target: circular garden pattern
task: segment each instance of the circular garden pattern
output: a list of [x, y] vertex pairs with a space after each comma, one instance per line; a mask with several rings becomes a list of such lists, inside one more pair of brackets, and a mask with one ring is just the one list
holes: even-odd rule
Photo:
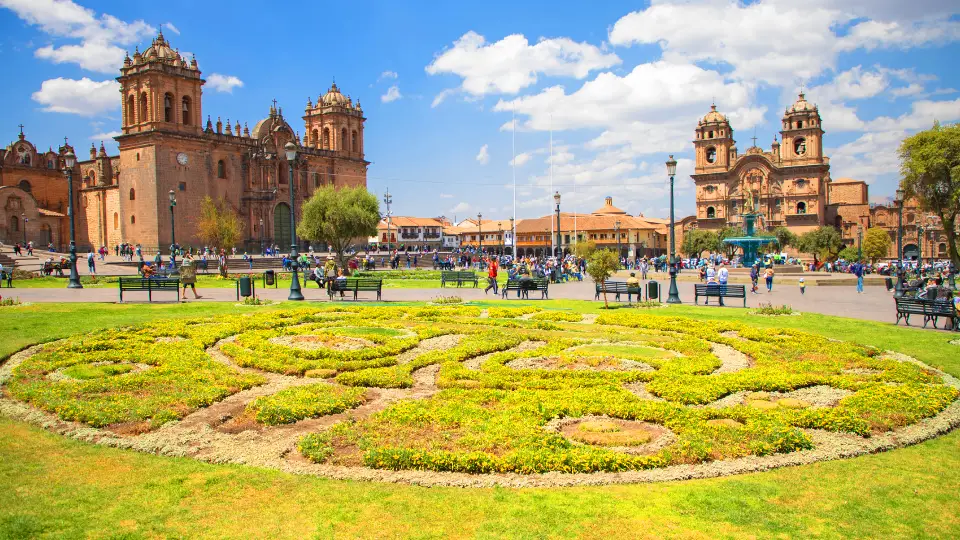
[[85, 440], [168, 455], [191, 456], [205, 461], [243, 463], [335, 477], [457, 485], [555, 485], [663, 480], [721, 475], [851, 456], [916, 443], [960, 424], [959, 381], [903, 355], [788, 329], [762, 329], [738, 322], [710, 322], [625, 309], [596, 316], [526, 307], [349, 307], [292, 310], [163, 322], [80, 335], [20, 352], [0, 367], [0, 412]]

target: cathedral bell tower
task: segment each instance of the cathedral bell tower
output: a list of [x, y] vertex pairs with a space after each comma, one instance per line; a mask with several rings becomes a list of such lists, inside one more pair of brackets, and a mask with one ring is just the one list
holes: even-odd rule
[[733, 137], [733, 131], [726, 117], [716, 110], [716, 105], [711, 105], [711, 109], [698, 123], [694, 142], [695, 150], [695, 174], [706, 174], [728, 170], [737, 157], [737, 151]]
[[791, 106], [786, 109], [783, 119], [783, 128], [781, 132], [782, 145], [781, 152], [782, 161], [784, 165], [796, 165], [819, 164], [824, 162], [822, 143], [823, 133], [821, 126], [821, 120], [817, 106], [806, 101], [804, 94], [800, 93], [797, 101]]
[[122, 131], [124, 135], [156, 130], [200, 134], [202, 129], [201, 98], [203, 81], [195, 58], [188, 63], [167, 41], [161, 31], [147, 49], [142, 53], [137, 49], [133, 57], [126, 56], [117, 81], [121, 84], [122, 108]]
[[355, 104], [349, 96], [344, 96], [334, 82], [327, 93], [317, 99], [316, 106], [308, 99], [303, 118], [306, 127], [305, 146], [322, 150], [334, 151], [345, 157], [362, 159], [364, 154], [364, 124], [365, 120], [359, 100]]

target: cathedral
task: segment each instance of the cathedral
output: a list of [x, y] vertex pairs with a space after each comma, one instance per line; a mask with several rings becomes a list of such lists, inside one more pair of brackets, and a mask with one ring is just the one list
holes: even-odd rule
[[[314, 103], [309, 98], [303, 113], [303, 140], [273, 101], [267, 116], [252, 125], [227, 122], [202, 115], [202, 76], [195, 58], [188, 62], [159, 33], [148, 48], [125, 58], [119, 74], [122, 121], [118, 156], [108, 156], [103, 145], [90, 147], [88, 160], [78, 155], [73, 171], [77, 244], [80, 250], [124, 243], [140, 244], [148, 253], [171, 244], [171, 191], [175, 199], [176, 241], [183, 245], [202, 246], [195, 225], [205, 196], [222, 201], [240, 217], [244, 227], [243, 245], [254, 251], [262, 244], [291, 245], [289, 189], [294, 186], [297, 210], [320, 187], [366, 186], [367, 162], [364, 158], [364, 117], [361, 105], [343, 94], [335, 83]], [[0, 151], [0, 239], [7, 244], [29, 240], [41, 247], [51, 244], [61, 250], [69, 243], [68, 198], [63, 156], [74, 151], [67, 138], [56, 150], [42, 151], [27, 139], [21, 127], [18, 140]], [[299, 148], [291, 179], [283, 149], [291, 141]]]

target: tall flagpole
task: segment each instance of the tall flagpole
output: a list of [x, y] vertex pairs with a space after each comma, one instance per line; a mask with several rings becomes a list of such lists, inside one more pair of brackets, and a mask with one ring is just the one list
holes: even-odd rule
[[516, 167], [515, 160], [516, 156], [515, 139], [515, 103], [512, 112], [512, 159], [511, 163], [512, 167], [513, 185], [513, 228], [512, 232], [513, 242], [513, 260], [517, 261], [517, 249], [516, 220], [517, 216], [516, 187]]

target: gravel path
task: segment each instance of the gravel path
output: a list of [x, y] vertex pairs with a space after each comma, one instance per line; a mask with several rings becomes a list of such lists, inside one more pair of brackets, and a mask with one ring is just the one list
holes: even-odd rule
[[730, 373], [737, 372], [752, 366], [753, 362], [751, 358], [739, 351], [727, 345], [716, 343], [711, 343], [711, 352], [721, 360], [721, 366], [713, 372], [713, 374]]
[[[495, 352], [471, 358], [463, 362], [465, 368], [475, 371], [479, 371], [481, 364], [494, 355], [499, 354], [498, 352]], [[502, 352], [522, 352], [532, 350], [546, 345], [546, 342], [540, 341], [524, 341], [519, 344], [520, 345]]]

